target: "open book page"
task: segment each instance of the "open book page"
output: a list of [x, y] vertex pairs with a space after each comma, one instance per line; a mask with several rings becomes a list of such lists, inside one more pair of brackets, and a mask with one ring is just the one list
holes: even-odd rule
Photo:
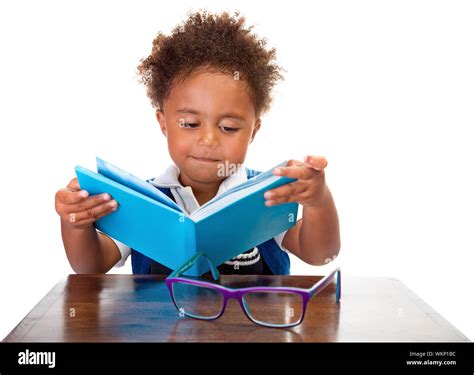
[[285, 161], [265, 172], [251, 178], [209, 201], [191, 214], [190, 218], [197, 222], [202, 219], [211, 215], [216, 212], [220, 211], [224, 207], [228, 206], [244, 197], [262, 189], [285, 177], [273, 175], [273, 169], [282, 166], [286, 166], [287, 162]]
[[[275, 168], [282, 167], [287, 165], [287, 161], [285, 161], [268, 170], [250, 178], [246, 181], [238, 185], [237, 185], [223, 193], [215, 197], [203, 205], [197, 210], [195, 211], [196, 213], [200, 211], [205, 209], [206, 206], [212, 205], [216, 202], [240, 190], [249, 188], [249, 187], [258, 183], [273, 176], [273, 171]], [[275, 181], [274, 178], [271, 182]]]
[[115, 166], [97, 157], [96, 156], [97, 172], [102, 175], [149, 197], [167, 206], [180, 212], [185, 212], [176, 203], [165, 194], [155, 187], [147, 182]]
[[117, 182], [149, 197], [163, 204], [184, 214], [193, 220], [198, 221], [212, 214], [252, 193], [265, 187], [282, 178], [283, 177], [273, 175], [273, 169], [282, 166], [286, 166], [287, 160], [281, 163], [268, 170], [257, 175], [219, 195], [214, 198], [189, 215], [184, 211], [169, 197], [151, 184], [97, 157], [96, 156], [97, 168], [98, 173]]

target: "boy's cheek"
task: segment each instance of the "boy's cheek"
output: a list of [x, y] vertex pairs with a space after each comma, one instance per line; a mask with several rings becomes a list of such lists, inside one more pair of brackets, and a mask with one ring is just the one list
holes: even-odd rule
[[237, 141], [231, 142], [227, 142], [221, 145], [223, 150], [225, 150], [225, 159], [236, 164], [240, 164], [244, 163], [249, 144], [247, 143], [247, 139], [240, 139]]
[[192, 144], [182, 137], [176, 137], [175, 134], [169, 134], [168, 139], [168, 147], [170, 154], [173, 154], [178, 157], [184, 157], [190, 154], [190, 150], [192, 149]]
[[187, 156], [188, 158], [189, 153], [185, 148], [169, 145], [168, 150], [171, 158], [176, 165], [181, 168], [186, 162]]

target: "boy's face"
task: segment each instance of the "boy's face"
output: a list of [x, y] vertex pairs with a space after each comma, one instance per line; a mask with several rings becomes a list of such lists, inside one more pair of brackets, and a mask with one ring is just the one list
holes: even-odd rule
[[157, 110], [157, 118], [163, 133], [167, 138], [169, 152], [172, 159], [181, 170], [180, 179], [184, 186], [194, 185], [198, 188], [206, 189], [206, 184], [215, 185], [235, 170], [235, 166], [244, 162], [248, 146], [255, 136], [260, 126], [260, 120], [256, 118], [255, 108], [251, 100], [246, 81], [236, 80], [233, 76], [215, 72], [201, 70], [192, 74], [189, 78], [173, 87], [169, 95], [163, 104], [162, 111]]

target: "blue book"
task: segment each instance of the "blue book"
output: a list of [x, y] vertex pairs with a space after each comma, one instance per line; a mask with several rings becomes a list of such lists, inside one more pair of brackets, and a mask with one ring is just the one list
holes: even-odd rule
[[[135, 176], [97, 157], [97, 173], [80, 166], [74, 167], [80, 187], [93, 195], [108, 192], [118, 203], [118, 209], [94, 222], [96, 228], [160, 263], [174, 270], [197, 252], [205, 252], [214, 264], [218, 265], [266, 241], [296, 224], [298, 203], [286, 203], [269, 207], [265, 206], [264, 192], [296, 180], [292, 178], [272, 175], [272, 170], [276, 167], [286, 165], [286, 161], [265, 172], [255, 176], [217, 196], [189, 215], [184, 211], [171, 199], [150, 183]], [[187, 275], [198, 276], [210, 270], [205, 261], [188, 270]]]

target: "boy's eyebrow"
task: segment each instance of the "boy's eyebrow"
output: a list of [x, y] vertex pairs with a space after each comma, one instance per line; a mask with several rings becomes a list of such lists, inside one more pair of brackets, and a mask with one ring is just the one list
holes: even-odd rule
[[200, 112], [196, 110], [188, 108], [182, 108], [177, 110], [176, 109], [176, 113], [187, 113], [196, 114], [200, 114]]
[[[221, 118], [233, 118], [238, 120], [245, 121], [245, 119], [241, 116], [235, 113], [229, 112], [227, 112], [220, 115]], [[200, 112], [194, 109], [190, 108], [181, 108], [176, 111], [176, 113], [186, 113], [198, 115], [200, 114]]]

